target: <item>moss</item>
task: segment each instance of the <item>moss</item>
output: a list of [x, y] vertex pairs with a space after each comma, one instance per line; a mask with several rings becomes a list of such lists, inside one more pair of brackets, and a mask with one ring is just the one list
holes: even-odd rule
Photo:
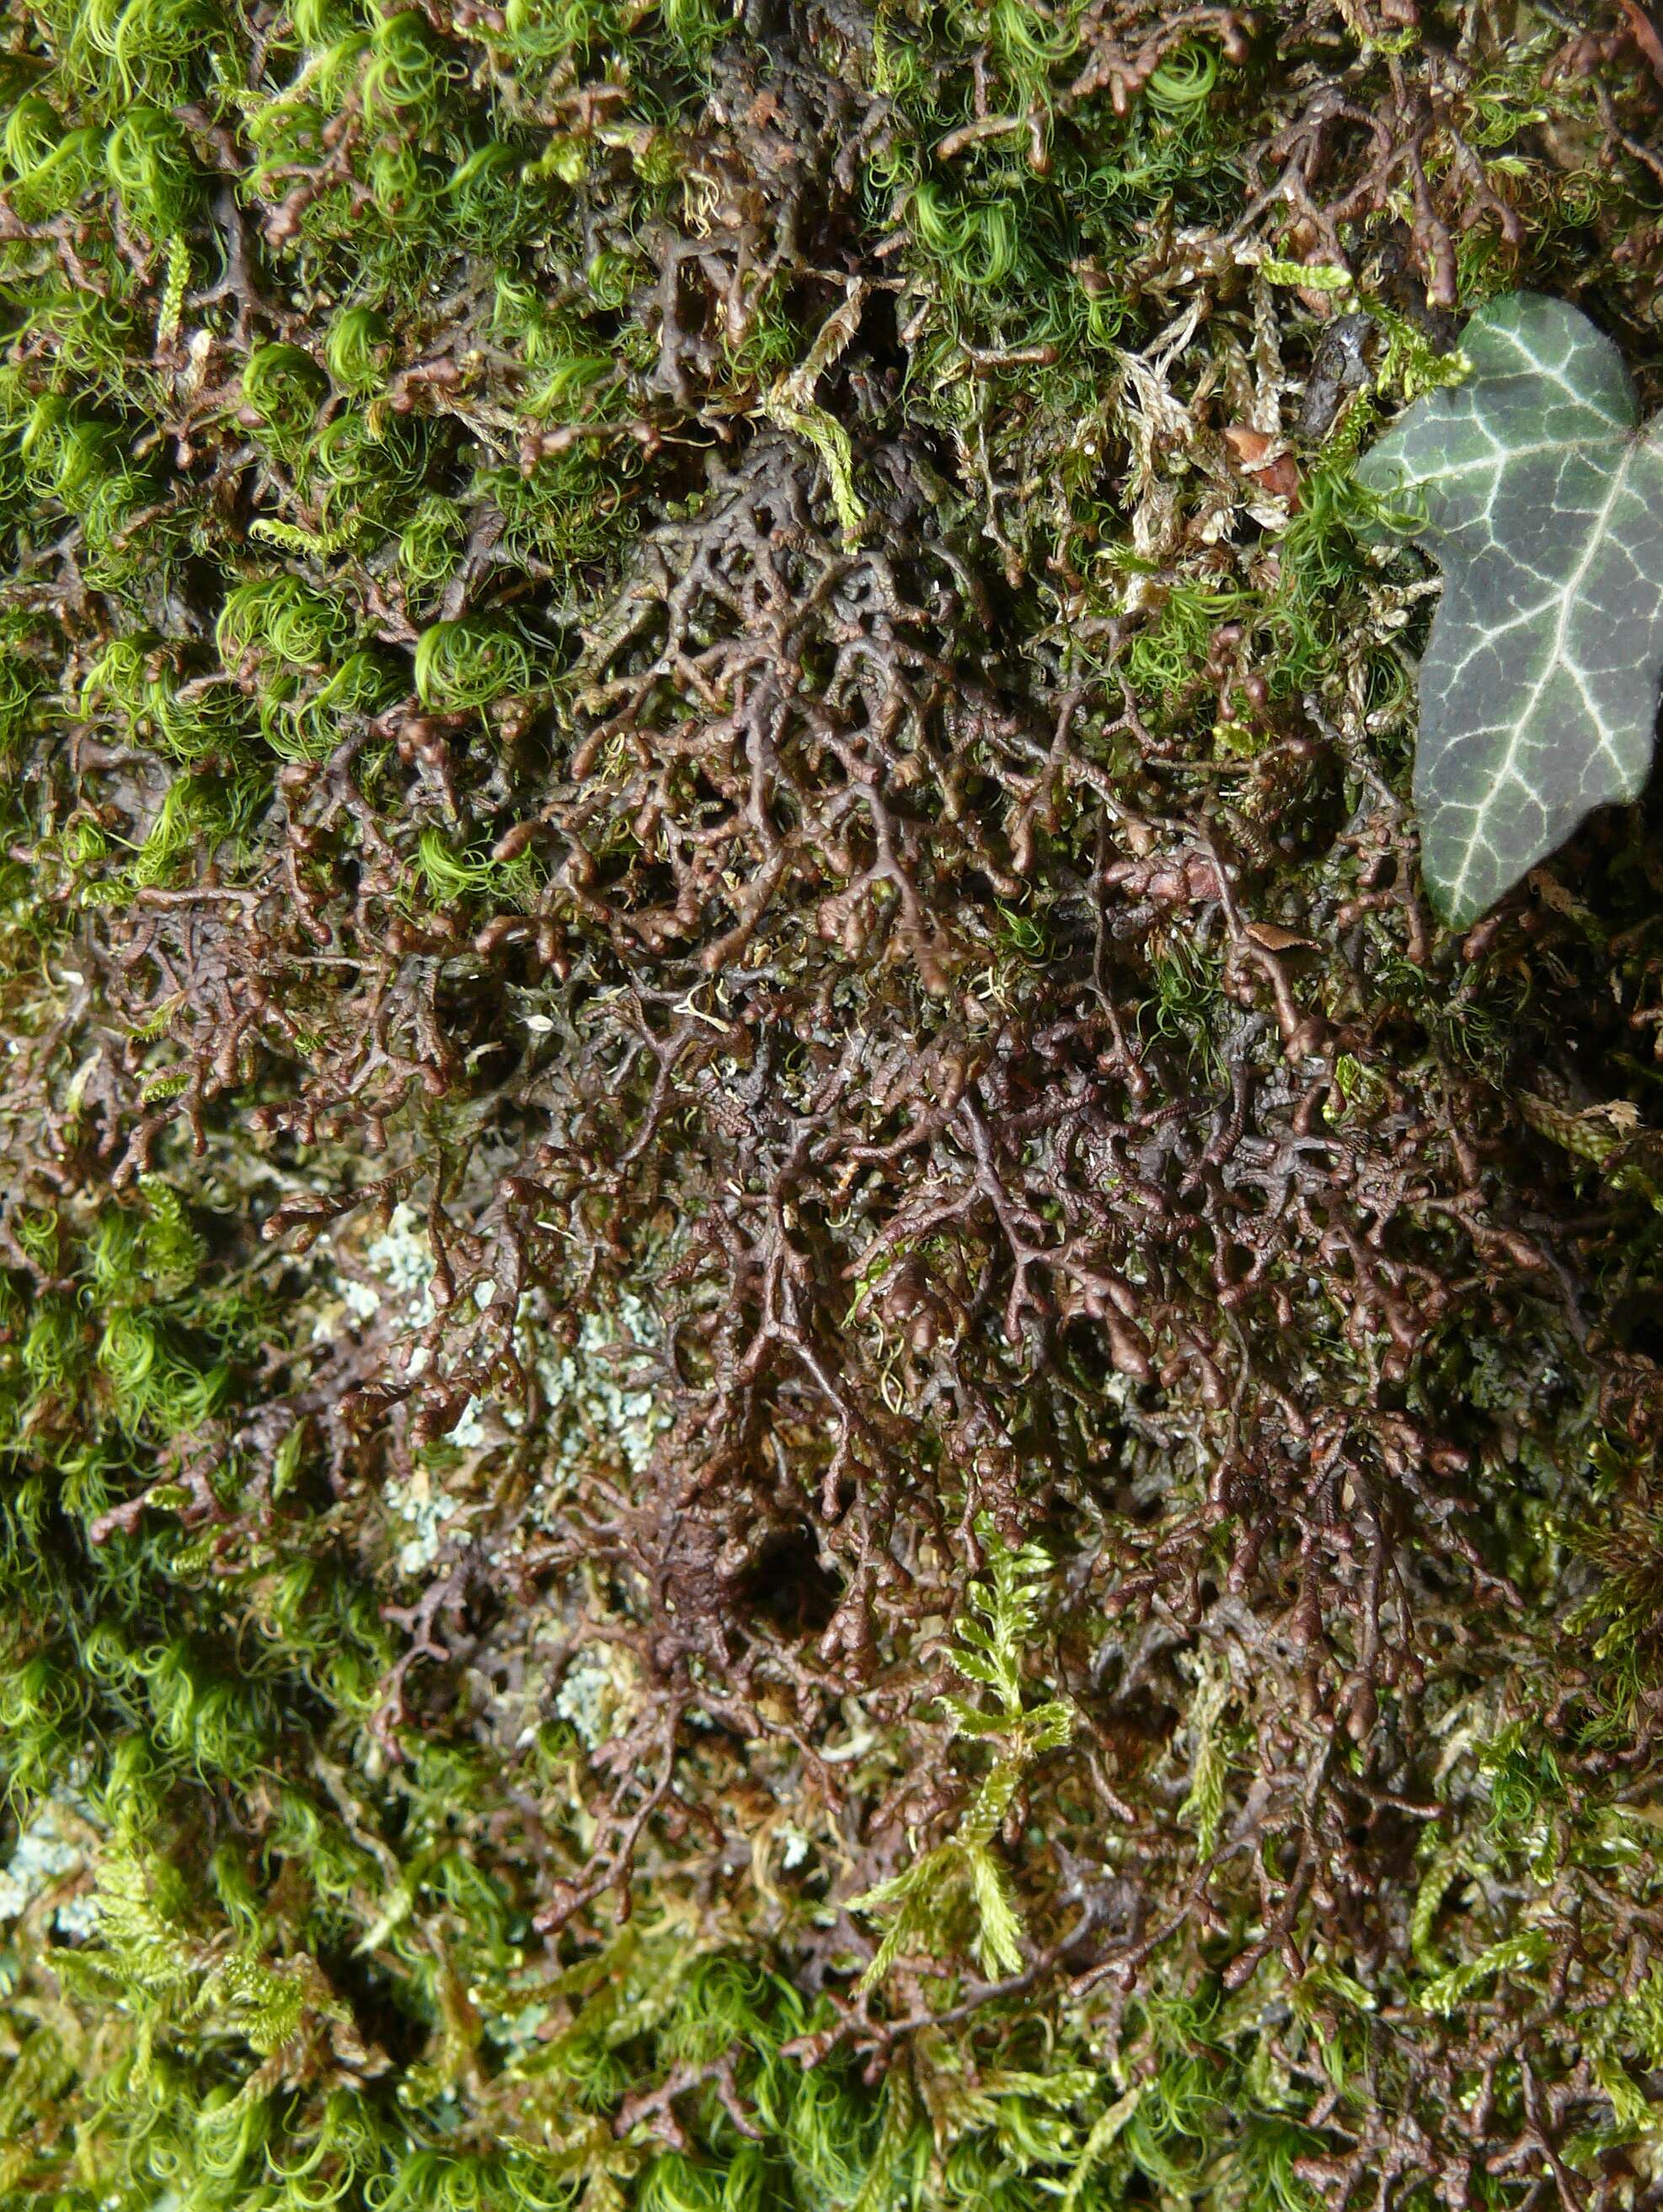
[[891, 5], [201, 8], [194, 0], [53, 0], [14, 12], [0, 73], [0, 2203], [58, 2207], [947, 2212], [1109, 2207], [1646, 2202], [1663, 2042], [1656, 1919], [1660, 934], [1656, 804], [1599, 820], [1465, 940], [1439, 929], [1415, 872], [1412, 665], [1435, 583], [1412, 554], [1381, 552], [1355, 458], [1404, 401], [1453, 374], [1460, 313], [1526, 283], [1581, 301], [1659, 396], [1656, 83], [1630, 9], [1567, 32], [1550, 9], [1288, 0], [1258, 9], [897, 0]]

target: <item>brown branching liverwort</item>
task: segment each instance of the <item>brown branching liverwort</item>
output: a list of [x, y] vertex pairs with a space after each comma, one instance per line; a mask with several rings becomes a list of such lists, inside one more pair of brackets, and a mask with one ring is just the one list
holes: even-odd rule
[[53, 2], [10, 16], [0, 173], [7, 353], [0, 380], [0, 1344], [1, 2199], [92, 2212], [215, 2207], [999, 2212], [1162, 2204], [1637, 2212], [1657, 2201], [1663, 1652], [1660, 840], [1655, 799], [1598, 816], [1471, 930], [1442, 926], [1418, 868], [1414, 674], [1440, 582], [1357, 485], [1355, 458], [1406, 402], [1454, 376], [1467, 312], [1518, 288], [1580, 303], [1659, 402], [1658, 72], [1648, 8], [1453, 0], [600, 7]]

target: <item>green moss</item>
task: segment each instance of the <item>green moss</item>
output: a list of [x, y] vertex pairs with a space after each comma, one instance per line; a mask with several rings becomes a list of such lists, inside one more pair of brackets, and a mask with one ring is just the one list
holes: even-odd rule
[[768, 10], [517, 0], [496, 11], [311, 0], [247, 16], [185, 0], [49, 0], [12, 13], [0, 134], [0, 2205], [89, 2212], [1026, 2212], [1160, 2203], [1291, 2212], [1389, 2187], [1395, 2203], [1639, 2203], [1655, 2152], [1658, 1630], [1660, 846], [1654, 804], [1596, 825], [1464, 945], [1423, 906], [1405, 799], [1428, 575], [1378, 538], [1353, 464], [1393, 408], [1453, 374], [1454, 314], [1520, 283], [1581, 299], [1656, 398], [1659, 234], [1644, 56], [1614, 8], [1574, 53], [1534, 16], [1423, 3], [1415, 27], [1328, 0], [1241, 18], [984, 0]]

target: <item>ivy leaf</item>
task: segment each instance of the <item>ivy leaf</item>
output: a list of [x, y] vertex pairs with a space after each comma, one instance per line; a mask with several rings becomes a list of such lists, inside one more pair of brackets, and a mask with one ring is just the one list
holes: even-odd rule
[[1599, 805], [1637, 798], [1650, 765], [1663, 655], [1663, 416], [1639, 430], [1635, 392], [1616, 348], [1575, 307], [1522, 292], [1495, 301], [1471, 318], [1462, 339], [1471, 379], [1417, 401], [1359, 465], [1359, 481], [1379, 495], [1416, 494], [1420, 508], [1410, 531], [1443, 567], [1445, 586], [1420, 671], [1420, 729], [1414, 780], [1425, 874], [1435, 901], [1455, 927], [1473, 921]]

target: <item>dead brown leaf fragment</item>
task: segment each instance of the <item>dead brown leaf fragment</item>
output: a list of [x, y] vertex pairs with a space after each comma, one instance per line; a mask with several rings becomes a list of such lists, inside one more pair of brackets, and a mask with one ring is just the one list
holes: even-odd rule
[[1286, 500], [1291, 511], [1298, 508], [1301, 472], [1298, 465], [1280, 440], [1243, 424], [1227, 425], [1223, 435], [1241, 470], [1271, 495]]

